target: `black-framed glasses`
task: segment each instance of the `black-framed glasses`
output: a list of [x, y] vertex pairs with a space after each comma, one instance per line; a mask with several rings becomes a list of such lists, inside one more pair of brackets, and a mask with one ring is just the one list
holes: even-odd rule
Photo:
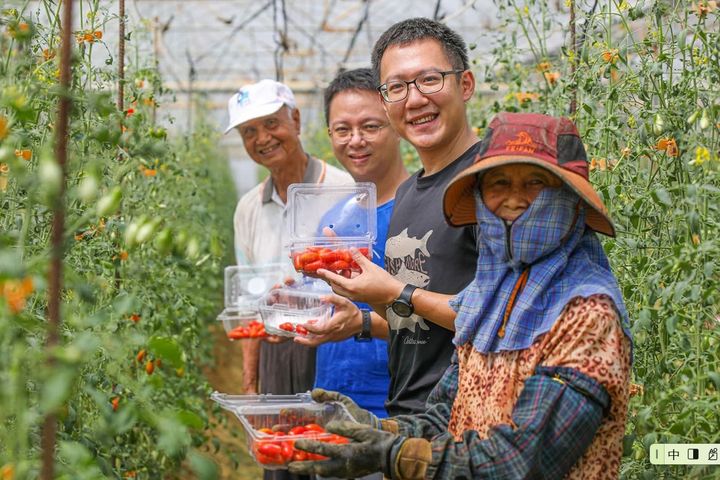
[[[332, 136], [336, 143], [341, 144], [346, 144], [350, 142], [356, 130], [354, 127], [341, 125], [328, 129], [329, 134]], [[370, 141], [375, 139], [383, 128], [387, 127], [389, 124], [371, 123], [366, 123], [357, 128], [358, 133], [363, 140]]]
[[435, 93], [443, 89], [445, 76], [464, 72], [465, 70], [459, 69], [454, 70], [424, 72], [411, 81], [395, 80], [390, 81], [377, 88], [381, 94], [385, 102], [389, 103], [402, 101], [407, 98], [409, 90], [409, 85], [414, 84], [420, 93], [427, 94]]

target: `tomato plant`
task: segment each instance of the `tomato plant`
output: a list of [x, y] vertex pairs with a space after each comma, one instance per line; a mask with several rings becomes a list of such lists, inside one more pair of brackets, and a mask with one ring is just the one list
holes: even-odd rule
[[[125, 109], [118, 109], [114, 102], [115, 58], [102, 34], [113, 13], [101, 10], [100, 2], [74, 2], [80, 12], [74, 33], [67, 164], [64, 172], [53, 159], [53, 138], [59, 98], [59, 13], [62, 2], [37, 2], [12, 2], [0, 11], [0, 317], [0, 426], [0, 465], [5, 479], [38, 478], [44, 418], [52, 413], [58, 420], [55, 478], [162, 478], [180, 471], [185, 458], [195, 472], [212, 471], [201, 451], [206, 443], [208, 384], [200, 368], [208, 361], [213, 338], [206, 327], [222, 305], [222, 267], [231, 262], [231, 218], [236, 199], [224, 156], [218, 151], [216, 130], [200, 117], [186, 139], [169, 139], [163, 126], [155, 120], [161, 82], [153, 62], [128, 64], [125, 73]], [[53, 211], [60, 204], [64, 210], [63, 281], [59, 299], [62, 321], [57, 347], [46, 350], [50, 245]]]

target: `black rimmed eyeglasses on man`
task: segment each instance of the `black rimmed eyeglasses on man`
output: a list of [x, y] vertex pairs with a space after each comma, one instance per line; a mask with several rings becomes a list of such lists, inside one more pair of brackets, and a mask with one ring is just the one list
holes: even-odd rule
[[424, 72], [411, 81], [397, 80], [392, 80], [379, 86], [378, 90], [381, 94], [384, 101], [389, 103], [398, 102], [406, 99], [409, 91], [409, 85], [414, 84], [420, 93], [427, 94], [435, 93], [443, 89], [445, 76], [462, 73], [466, 70], [456, 69], [456, 70]]

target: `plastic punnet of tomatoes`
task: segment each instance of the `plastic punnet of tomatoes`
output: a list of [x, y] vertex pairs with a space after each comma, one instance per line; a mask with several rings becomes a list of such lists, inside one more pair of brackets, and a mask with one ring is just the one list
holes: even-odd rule
[[230, 395], [214, 392], [210, 397], [223, 407], [236, 415], [245, 431], [249, 451], [255, 460], [262, 468], [272, 470], [285, 469], [290, 461], [321, 460], [325, 457], [300, 450], [293, 447], [296, 440], [309, 438], [325, 442], [342, 444], [348, 442], [347, 438], [326, 431], [325, 426], [332, 421], [355, 421], [343, 404], [335, 402], [317, 403], [312, 400], [309, 393], [290, 395]]
[[228, 309], [224, 309], [222, 313], [216, 319], [222, 323], [228, 339], [233, 340], [238, 340], [267, 337], [267, 335], [258, 311], [247, 311]]
[[332, 305], [322, 300], [323, 293], [289, 288], [278, 288], [270, 291], [259, 301], [259, 309], [267, 334], [293, 337], [300, 335], [309, 335], [303, 324], [307, 323], [324, 322], [330, 317]]
[[377, 235], [377, 214], [375, 185], [371, 183], [359, 183], [351, 185], [293, 184], [288, 188], [288, 200], [287, 229], [289, 237], [288, 247], [295, 270], [309, 276], [315, 275], [318, 269], [325, 269], [349, 277], [355, 272], [359, 272], [360, 268], [352, 259], [350, 248], [354, 247], [367, 257], [371, 258], [373, 244]]

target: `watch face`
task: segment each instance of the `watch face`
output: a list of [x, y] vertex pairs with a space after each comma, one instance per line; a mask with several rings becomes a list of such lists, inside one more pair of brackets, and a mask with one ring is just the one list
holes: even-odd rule
[[392, 304], [392, 308], [393, 312], [399, 316], [404, 317], [410, 317], [413, 313], [413, 308], [407, 303], [401, 300], [395, 300]]

